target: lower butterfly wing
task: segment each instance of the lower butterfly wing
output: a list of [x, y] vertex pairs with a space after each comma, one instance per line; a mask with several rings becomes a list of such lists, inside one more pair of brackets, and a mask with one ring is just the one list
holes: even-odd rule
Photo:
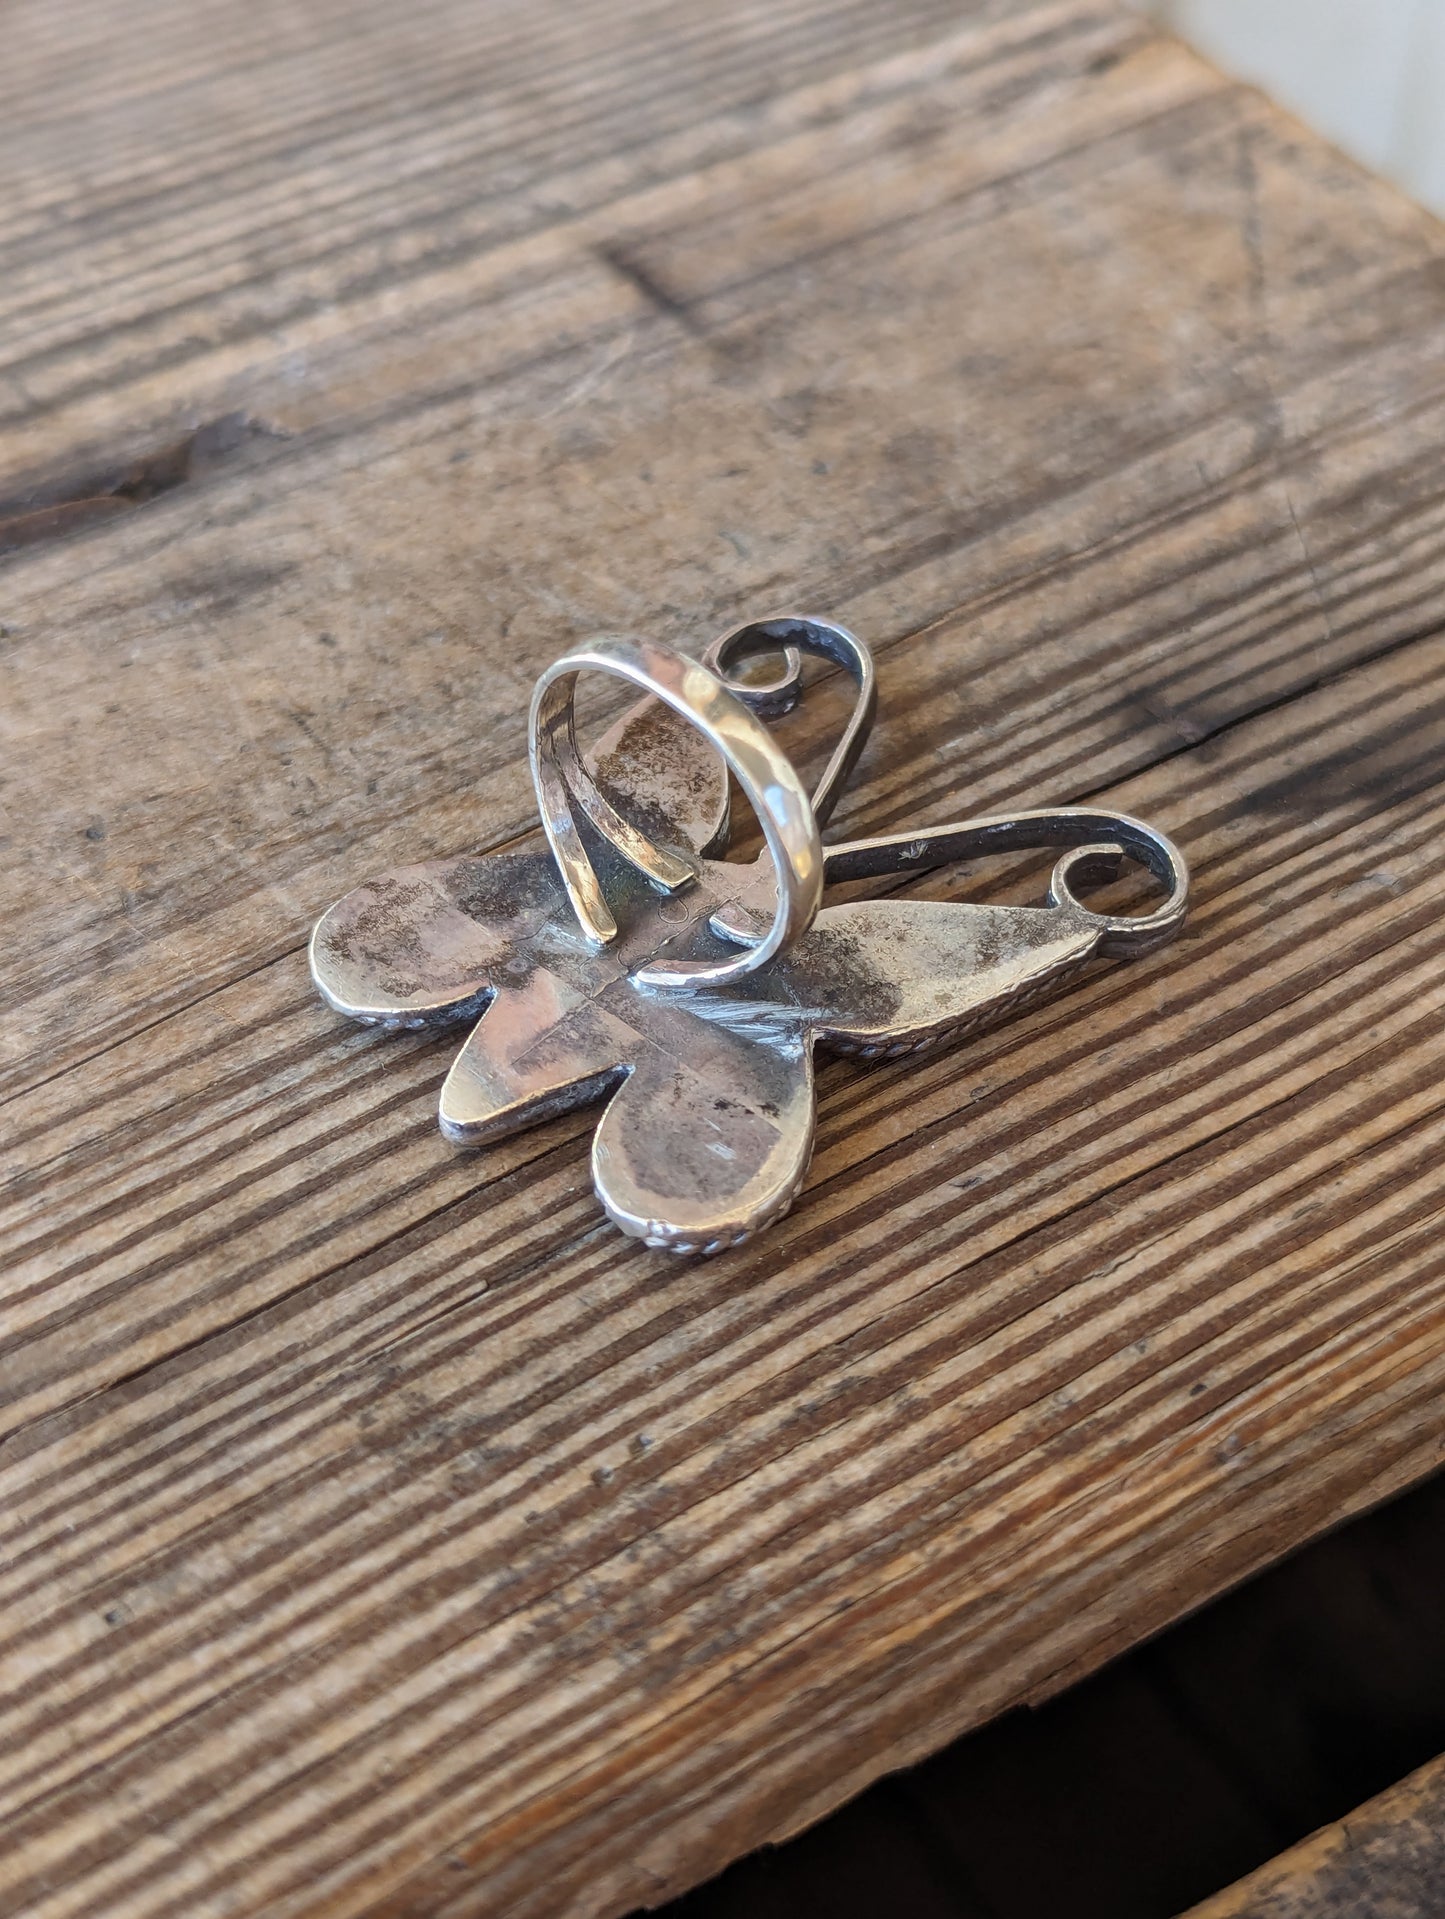
[[608, 1104], [594, 1138], [592, 1168], [597, 1195], [616, 1226], [651, 1245], [682, 1253], [715, 1252], [739, 1243], [787, 1213], [806, 1173], [813, 1142], [814, 1106], [810, 1040], [796, 1033], [784, 1041], [731, 1048], [726, 1072], [650, 1047]]
[[1072, 905], [1026, 907], [909, 900], [872, 900], [826, 908], [782, 965], [791, 994], [808, 1009], [818, 1040], [836, 1050], [880, 1057], [905, 1052], [938, 1038], [975, 1031], [1010, 1015], [1083, 968], [1099, 949], [1100, 918]]
[[459, 1144], [485, 1144], [558, 1113], [610, 1095], [594, 1137], [592, 1168], [597, 1195], [617, 1226], [652, 1245], [682, 1252], [714, 1251], [739, 1242], [786, 1212], [806, 1171], [813, 1135], [811, 1039], [796, 1007], [707, 1002], [702, 996], [643, 993], [613, 964], [611, 978], [603, 978], [601, 958], [591, 979], [539, 965], [523, 981], [504, 983], [457, 1057], [441, 1093], [441, 1130]]
[[458, 1145], [483, 1145], [601, 1097], [625, 1076], [638, 1047], [637, 1034], [608, 1010], [603, 998], [550, 967], [538, 965], [502, 986], [458, 1055], [443, 1084], [439, 1107], [440, 1130]]

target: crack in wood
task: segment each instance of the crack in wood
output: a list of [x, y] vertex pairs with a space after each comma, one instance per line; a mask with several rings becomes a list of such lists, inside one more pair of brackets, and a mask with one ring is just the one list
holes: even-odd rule
[[145, 452], [112, 461], [88, 461], [33, 480], [0, 498], [0, 555], [67, 537], [109, 520], [187, 485], [208, 478], [256, 438], [286, 438], [283, 429], [237, 410], [208, 421]]
[[671, 289], [638, 256], [635, 251], [618, 242], [605, 242], [596, 247], [597, 256], [639, 294], [648, 306], [665, 318], [671, 319], [693, 337], [704, 338], [707, 331], [688, 302]]

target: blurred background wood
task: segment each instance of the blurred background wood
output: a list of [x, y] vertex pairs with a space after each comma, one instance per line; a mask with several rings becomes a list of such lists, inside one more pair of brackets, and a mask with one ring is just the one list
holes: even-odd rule
[[[7, 827], [4, 1202], [0, 1904], [37, 1916], [605, 1914], [660, 1900], [1016, 1702], [1042, 1698], [1441, 1458], [1445, 643], [1445, 249], [1436, 223], [1129, 13], [1096, 3], [543, 4], [18, 0], [4, 15], [0, 700]], [[643, 1252], [598, 1222], [576, 1117], [477, 1157], [447, 1149], [432, 1119], [446, 1048], [349, 1029], [316, 1004], [303, 961], [311, 917], [381, 865], [509, 841], [531, 825], [522, 718], [536, 671], [580, 632], [638, 626], [696, 649], [731, 621], [792, 603], [843, 617], [877, 646], [884, 719], [840, 832], [1098, 795], [1176, 832], [1199, 871], [1199, 912], [1180, 948], [1094, 978], [1013, 1029], [924, 1061], [825, 1072], [818, 1157], [799, 1209], [757, 1244], [705, 1265]], [[836, 718], [824, 684], [791, 738], [814, 763]]]

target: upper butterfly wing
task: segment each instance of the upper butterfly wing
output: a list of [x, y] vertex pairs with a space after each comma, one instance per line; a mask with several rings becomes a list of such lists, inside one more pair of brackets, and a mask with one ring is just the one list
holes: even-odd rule
[[544, 914], [554, 909], [561, 892], [550, 858], [541, 852], [436, 861], [392, 870], [350, 891], [315, 926], [309, 951], [313, 977], [327, 1004], [357, 1020], [392, 1027], [418, 1027], [468, 1017], [485, 1005], [492, 992], [493, 975]]
[[[490, 995], [493, 975], [548, 914], [565, 901], [549, 854], [523, 853], [454, 858], [394, 869], [352, 890], [318, 921], [309, 948], [313, 977], [331, 1007], [362, 1022], [394, 1027], [418, 1027], [463, 1019], [482, 1009]], [[713, 849], [726, 840], [729, 812], [728, 774], [721, 758], [702, 736], [661, 702], [650, 697], [632, 706], [599, 740], [587, 763], [603, 790], [628, 818], [661, 842], [696, 851]]]
[[1099, 945], [1099, 918], [1071, 906], [1021, 907], [902, 899], [860, 901], [823, 909], [806, 935], [778, 966], [791, 992], [807, 1009], [818, 1038], [836, 1049], [874, 1055], [905, 1051], [936, 1037], [973, 1031], [1007, 1016], [1088, 963]]

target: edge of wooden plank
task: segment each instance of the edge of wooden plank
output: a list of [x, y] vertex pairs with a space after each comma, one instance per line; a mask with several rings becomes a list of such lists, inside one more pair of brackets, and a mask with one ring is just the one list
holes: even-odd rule
[[1445, 1911], [1445, 1756], [1441, 1756], [1332, 1824], [1326, 1826], [1228, 1888], [1193, 1907], [1181, 1919], [1419, 1919]]

